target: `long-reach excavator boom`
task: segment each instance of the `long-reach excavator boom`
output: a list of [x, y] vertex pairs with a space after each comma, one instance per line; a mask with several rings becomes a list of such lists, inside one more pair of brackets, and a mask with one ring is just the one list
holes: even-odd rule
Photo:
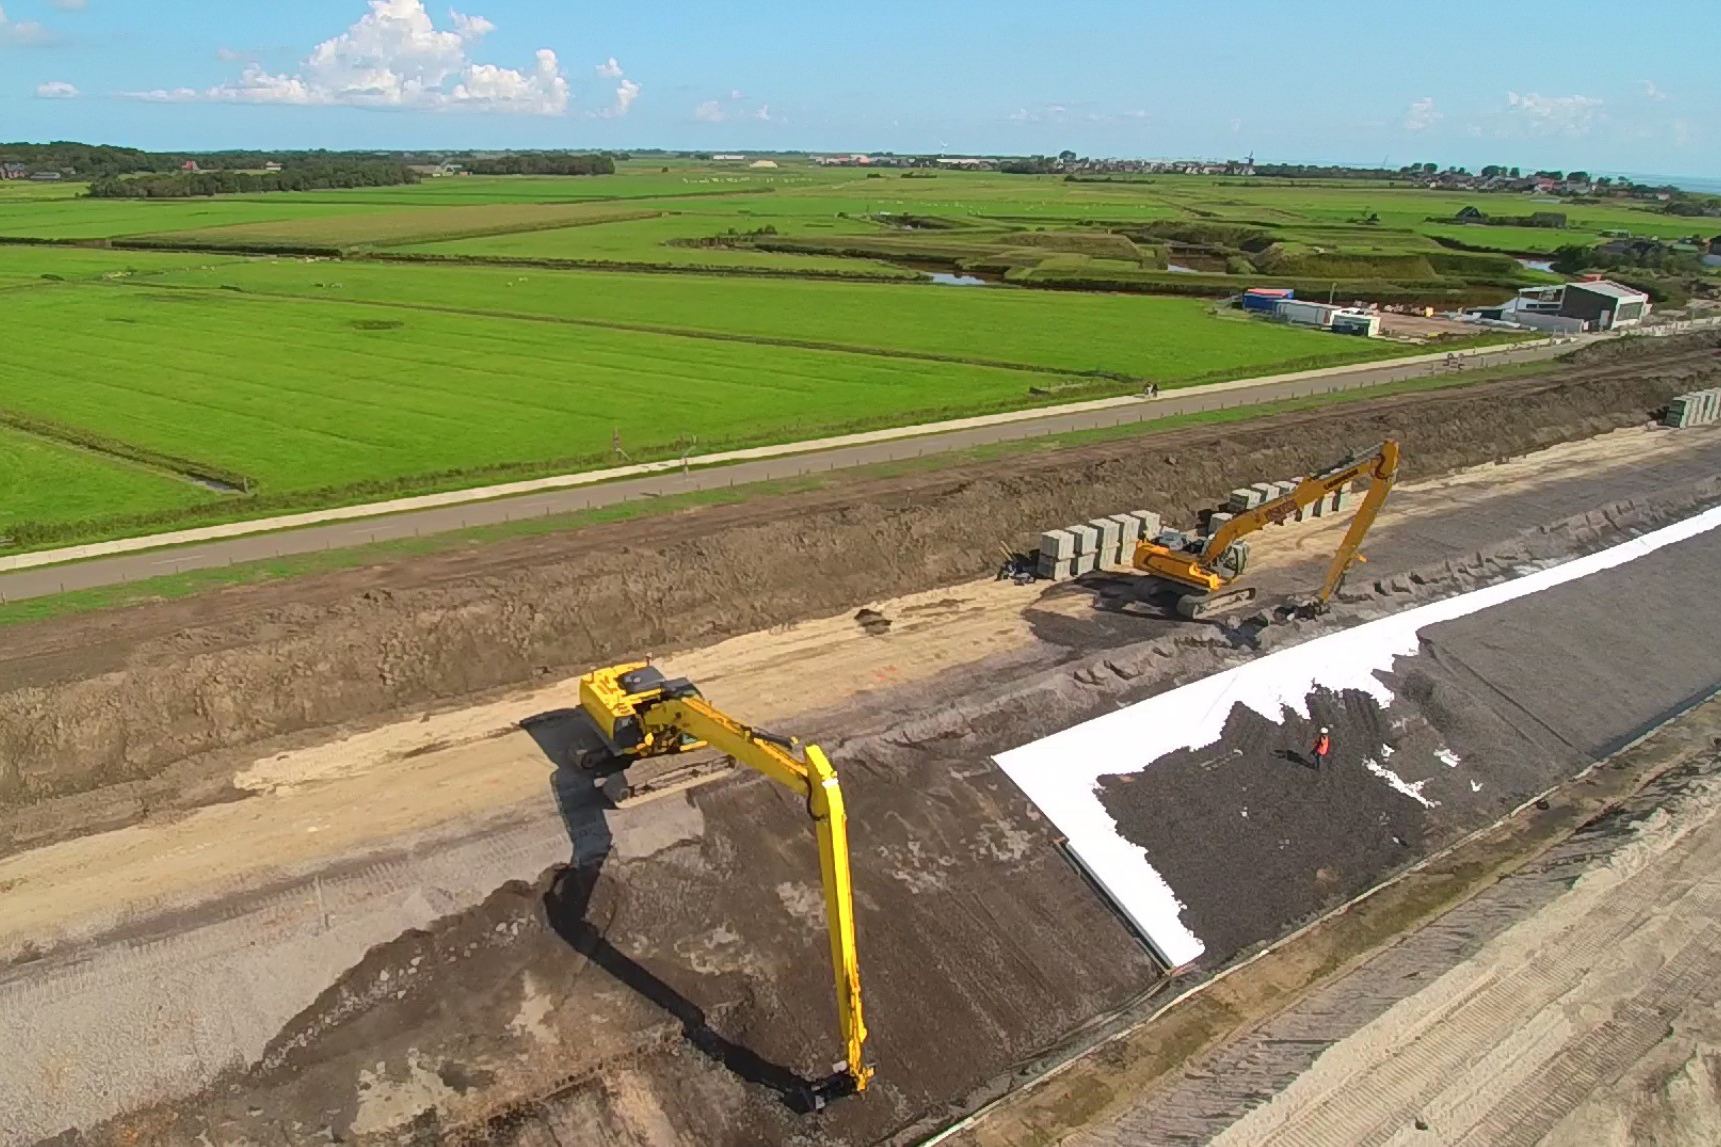
[[620, 757], [644, 758], [710, 747], [761, 773], [803, 797], [817, 835], [839, 1027], [846, 1055], [831, 1077], [814, 1086], [810, 1098], [815, 1107], [832, 1098], [865, 1090], [874, 1072], [863, 1057], [867, 1031], [863, 1017], [845, 807], [837, 773], [821, 749], [744, 725], [716, 709], [686, 679], [667, 679], [648, 663], [638, 662], [597, 670], [580, 678], [580, 705]]
[[1187, 617], [1205, 616], [1254, 598], [1251, 589], [1223, 591], [1247, 567], [1248, 547], [1241, 539], [1265, 526], [1282, 522], [1352, 482], [1367, 479], [1368, 488], [1319, 590], [1308, 605], [1323, 608], [1354, 562], [1362, 560], [1358, 552], [1396, 478], [1400, 455], [1398, 441], [1389, 438], [1364, 456], [1347, 459], [1314, 476], [1301, 480], [1292, 491], [1226, 520], [1203, 544], [1175, 534], [1142, 540], [1137, 546], [1133, 561], [1135, 568], [1168, 581], [1185, 594], [1178, 608]]

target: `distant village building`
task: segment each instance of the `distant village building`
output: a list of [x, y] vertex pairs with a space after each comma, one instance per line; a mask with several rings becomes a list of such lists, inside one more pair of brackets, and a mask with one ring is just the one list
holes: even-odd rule
[[283, 170], [282, 164], [275, 161], [268, 161], [263, 166], [263, 170], [267, 173], [277, 173]]
[[40, 182], [56, 182], [62, 180], [62, 173], [59, 171], [37, 171], [30, 174], [27, 178], [31, 181]]
[[22, 163], [10, 162], [0, 163], [0, 179], [9, 180], [25, 179], [28, 174], [28, 170]]
[[714, 154], [711, 159], [716, 162], [738, 162], [743, 161], [747, 158], [744, 154], [726, 153]]
[[197, 173], [202, 170], [196, 161], [188, 159], [180, 165], [180, 170], [185, 173]]

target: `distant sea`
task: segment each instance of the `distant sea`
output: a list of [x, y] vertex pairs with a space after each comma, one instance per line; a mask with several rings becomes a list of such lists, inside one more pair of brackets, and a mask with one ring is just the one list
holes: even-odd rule
[[1687, 191], [1715, 194], [1721, 194], [1721, 178], [1667, 175], [1626, 172], [1605, 172], [1601, 173], [1629, 178], [1634, 182], [1656, 186], [1671, 185]]

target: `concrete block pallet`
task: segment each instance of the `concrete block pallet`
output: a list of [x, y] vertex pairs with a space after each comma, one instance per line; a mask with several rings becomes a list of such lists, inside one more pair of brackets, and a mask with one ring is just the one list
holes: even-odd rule
[[1721, 388], [1711, 388], [1680, 395], [1670, 400], [1667, 412], [1663, 418], [1663, 424], [1668, 427], [1683, 428], [1714, 423], [1721, 419]]
[[1117, 513], [1043, 532], [1040, 537], [1036, 573], [1040, 579], [1058, 581], [1103, 569], [1126, 568], [1132, 564], [1135, 549], [1140, 540], [1157, 536], [1161, 529], [1161, 518], [1157, 512], [1138, 510]]

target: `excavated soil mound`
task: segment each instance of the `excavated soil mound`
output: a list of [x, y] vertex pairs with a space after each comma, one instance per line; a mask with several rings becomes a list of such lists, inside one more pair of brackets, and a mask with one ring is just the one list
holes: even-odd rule
[[357, 571], [10, 629], [0, 663], [0, 809], [153, 777], [175, 761], [280, 735], [379, 717], [642, 652], [660, 654], [982, 575], [996, 564], [1000, 544], [1026, 549], [1041, 528], [1129, 507], [1155, 508], [1184, 524], [1235, 485], [1307, 471], [1390, 434], [1405, 443], [1407, 478], [1444, 472], [1643, 422], [1676, 393], [1721, 383], [1718, 337], [1709, 335], [1613, 347], [1599, 366], [1579, 357], [1542, 375], [1212, 427], [1197, 427], [786, 496], [513, 542]]

